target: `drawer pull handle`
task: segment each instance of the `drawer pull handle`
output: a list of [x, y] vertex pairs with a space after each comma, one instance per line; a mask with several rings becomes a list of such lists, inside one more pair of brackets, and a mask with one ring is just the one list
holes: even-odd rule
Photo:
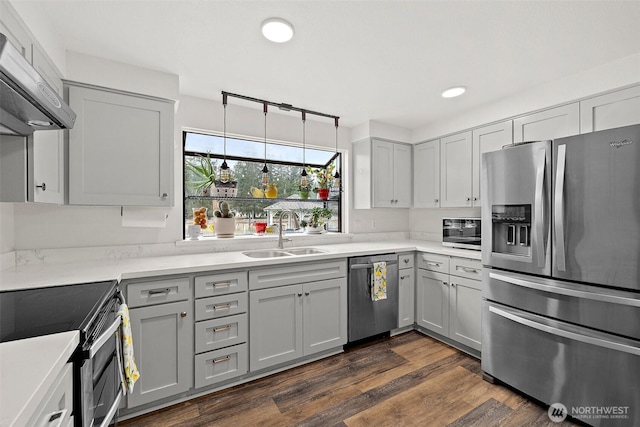
[[403, 260], [405, 264], [408, 264], [410, 260], [407, 258]]
[[439, 267], [441, 266], [441, 263], [437, 262], [431, 262], [427, 261], [426, 263], [428, 266]]
[[217, 333], [232, 329], [231, 328], [231, 325], [226, 325], [226, 326], [214, 328], [214, 333]]
[[407, 276], [400, 276], [400, 280], [404, 280]]
[[448, 286], [448, 283], [444, 281], [441, 283], [446, 286]]
[[150, 296], [153, 295], [168, 294], [170, 293], [170, 289], [168, 288], [164, 288], [166, 289], [153, 289], [148, 291], [148, 295]]
[[229, 355], [222, 357], [214, 359], [213, 358], [213, 363], [215, 364], [223, 362], [227, 362], [230, 361], [230, 356]]
[[187, 312], [181, 312], [180, 316], [183, 318], [185, 318], [187, 316]]
[[457, 270], [461, 270], [467, 273], [472, 273], [479, 274], [479, 272], [477, 269], [466, 267], [462, 267], [458, 266], [457, 269]]
[[224, 303], [226, 304], [222, 304], [214, 305], [213, 308], [214, 310], [225, 309], [230, 309], [231, 307], [231, 303]]
[[231, 286], [231, 282], [227, 281], [228, 282], [223, 282], [213, 283], [212, 285], [214, 289], [218, 287], [229, 287]]

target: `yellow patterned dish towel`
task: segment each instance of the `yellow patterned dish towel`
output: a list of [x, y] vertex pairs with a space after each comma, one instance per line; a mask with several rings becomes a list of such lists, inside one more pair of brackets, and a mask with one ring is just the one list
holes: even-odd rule
[[123, 319], [119, 333], [119, 343], [121, 344], [118, 348], [119, 353], [120, 353], [118, 358], [121, 363], [121, 379], [123, 382], [123, 394], [132, 393], [134, 389], [135, 382], [139, 379], [140, 375], [135, 362], [129, 313], [128, 308], [126, 304], [121, 304], [118, 311], [118, 315]]
[[386, 276], [387, 272], [387, 267], [386, 262], [374, 262], [373, 265], [373, 273], [371, 279], [371, 295], [372, 301], [377, 301], [382, 300], [387, 298], [387, 280]]

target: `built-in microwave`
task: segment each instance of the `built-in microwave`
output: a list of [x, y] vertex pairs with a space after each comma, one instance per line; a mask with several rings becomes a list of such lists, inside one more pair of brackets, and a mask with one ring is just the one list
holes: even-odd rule
[[481, 218], [443, 218], [442, 223], [442, 242], [443, 246], [453, 247], [476, 250], [481, 250]]

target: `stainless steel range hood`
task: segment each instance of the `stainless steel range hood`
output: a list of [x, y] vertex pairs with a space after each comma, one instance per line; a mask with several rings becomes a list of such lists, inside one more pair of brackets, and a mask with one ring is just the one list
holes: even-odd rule
[[21, 135], [29, 135], [38, 130], [52, 130], [72, 128], [76, 119], [76, 115], [71, 109], [46, 82], [7, 39], [5, 35], [0, 32], [0, 134]]

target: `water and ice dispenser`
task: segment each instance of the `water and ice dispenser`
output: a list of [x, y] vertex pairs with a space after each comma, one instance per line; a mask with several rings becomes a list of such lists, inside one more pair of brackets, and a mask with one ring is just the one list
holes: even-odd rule
[[522, 205], [492, 205], [492, 239], [493, 245], [492, 252], [511, 255], [526, 256], [531, 256], [531, 250], [530, 236], [531, 228], [531, 204], [524, 204]]

